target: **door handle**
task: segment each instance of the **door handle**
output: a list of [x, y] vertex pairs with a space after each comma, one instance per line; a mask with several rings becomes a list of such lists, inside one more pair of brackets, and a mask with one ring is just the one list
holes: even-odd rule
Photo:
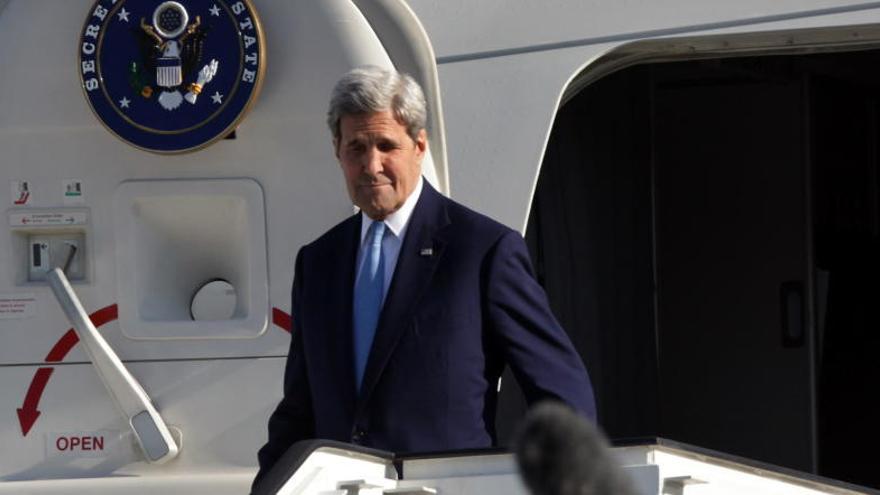
[[51, 288], [62, 309], [74, 328], [79, 339], [103, 383], [123, 413], [149, 463], [160, 464], [175, 458], [179, 451], [179, 448], [162, 416], [158, 413], [146, 392], [124, 365], [112, 348], [97, 330], [89, 318], [69, 283], [68, 279], [60, 268], [53, 268], [47, 276]]

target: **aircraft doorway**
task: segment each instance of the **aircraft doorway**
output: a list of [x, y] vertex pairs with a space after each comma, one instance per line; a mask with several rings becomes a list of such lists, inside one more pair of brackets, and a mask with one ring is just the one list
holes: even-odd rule
[[[880, 439], [871, 416], [880, 404], [875, 384], [880, 377], [876, 356], [880, 351], [880, 192], [878, 165], [880, 50], [858, 52], [740, 57], [639, 65], [624, 69], [586, 87], [559, 109], [541, 171], [526, 233], [539, 279], [546, 288], [554, 310], [583, 356], [595, 385], [601, 423], [613, 439], [658, 436], [843, 480], [880, 488], [880, 475], [859, 449]], [[509, 390], [500, 407], [516, 407]]]

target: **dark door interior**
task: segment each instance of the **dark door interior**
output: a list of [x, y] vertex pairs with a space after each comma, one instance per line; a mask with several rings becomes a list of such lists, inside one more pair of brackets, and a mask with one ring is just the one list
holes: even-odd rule
[[[536, 270], [556, 313], [583, 356], [595, 385], [601, 424], [613, 439], [659, 436], [861, 484], [880, 487], [880, 473], [863, 450], [880, 439], [873, 417], [880, 400], [875, 390], [880, 368], [875, 355], [880, 353], [880, 176], [878, 169], [880, 50], [791, 56], [755, 56], [633, 66], [591, 84], [561, 108], [550, 137], [526, 233]], [[499, 405], [499, 433], [505, 439], [524, 407], [515, 387], [506, 379]]]
[[728, 452], [806, 471], [813, 471], [813, 385], [809, 344], [803, 336], [803, 322], [793, 331], [802, 338], [784, 338], [782, 326], [785, 299], [779, 297], [786, 284], [805, 286], [810, 281], [806, 249], [805, 179], [806, 163], [801, 82], [726, 83], [695, 85], [664, 84], [656, 87], [654, 108], [656, 189], [655, 206], [659, 346], [661, 435], [690, 443], [722, 447]]

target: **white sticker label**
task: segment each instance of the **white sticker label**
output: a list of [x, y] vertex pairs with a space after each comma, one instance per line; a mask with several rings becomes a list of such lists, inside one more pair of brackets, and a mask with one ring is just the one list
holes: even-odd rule
[[31, 317], [35, 314], [36, 300], [33, 294], [0, 294], [0, 319], [19, 319]]
[[25, 180], [15, 180], [11, 182], [11, 194], [12, 204], [15, 206], [24, 206], [32, 203], [32, 195], [30, 182]]
[[84, 457], [105, 457], [111, 454], [118, 448], [120, 441], [119, 431], [105, 430], [93, 432], [77, 432], [47, 433], [46, 438], [46, 451], [49, 457], [61, 456]]
[[11, 212], [9, 215], [10, 226], [15, 227], [46, 226], [65, 226], [85, 225], [88, 220], [88, 215], [87, 211], [75, 211], [71, 212], [55, 211], [48, 211], [44, 212], [35, 212], [21, 213]]
[[63, 204], [68, 205], [83, 204], [85, 200], [83, 189], [83, 181], [76, 179], [62, 180], [62, 184]]

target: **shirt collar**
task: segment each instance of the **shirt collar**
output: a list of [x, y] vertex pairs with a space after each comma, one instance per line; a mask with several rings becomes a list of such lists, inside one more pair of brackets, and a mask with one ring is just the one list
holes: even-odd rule
[[[397, 238], [402, 239], [420, 195], [423, 188], [423, 177], [420, 175], [418, 181], [413, 191], [398, 210], [387, 216], [384, 220], [387, 227]], [[361, 234], [361, 243], [363, 243], [369, 228], [374, 221], [362, 211]]]

